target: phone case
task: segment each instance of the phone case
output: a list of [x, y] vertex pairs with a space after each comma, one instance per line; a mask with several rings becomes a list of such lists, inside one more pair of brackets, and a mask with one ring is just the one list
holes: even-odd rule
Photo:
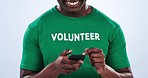
[[82, 60], [83, 61], [85, 57], [85, 55], [72, 55], [68, 58], [71, 60]]

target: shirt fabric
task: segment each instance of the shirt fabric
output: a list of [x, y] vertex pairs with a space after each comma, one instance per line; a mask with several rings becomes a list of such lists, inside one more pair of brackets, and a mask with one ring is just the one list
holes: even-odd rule
[[[105, 54], [105, 58], [106, 64], [113, 68], [114, 69], [118, 69], [123, 68], [131, 66], [130, 65], [126, 52], [126, 45], [123, 33], [119, 25], [108, 17], [95, 8], [93, 7], [92, 6], [92, 11], [89, 15], [80, 17], [72, 17], [66, 16], [60, 13], [56, 8], [57, 7], [53, 7], [53, 8], [49, 10], [45, 13], [43, 14], [33, 22], [29, 25], [25, 33], [23, 43], [23, 50], [22, 59], [21, 63], [20, 68], [27, 69], [27, 70], [40, 71], [49, 64], [57, 59], [58, 57], [64, 50], [69, 49], [73, 50], [72, 54], [81, 54], [83, 53], [85, 48], [89, 48], [93, 47], [102, 49], [104, 54]], [[101, 76], [97, 73], [95, 68], [90, 64], [89, 58], [87, 55], [84, 60], [84, 62], [79, 69], [74, 72], [70, 74], [65, 75], [61, 75], [57, 78], [101, 78]]]

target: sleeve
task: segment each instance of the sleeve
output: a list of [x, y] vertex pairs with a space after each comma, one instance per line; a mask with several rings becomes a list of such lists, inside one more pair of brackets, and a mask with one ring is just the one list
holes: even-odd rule
[[33, 28], [29, 27], [28, 28], [25, 33], [24, 35], [23, 44], [23, 49], [22, 58], [20, 66], [20, 68], [29, 70], [38, 71], [42, 70], [43, 68], [43, 59], [41, 51], [39, 45], [38, 35], [38, 31], [37, 28]]
[[106, 63], [114, 69], [118, 69], [123, 68], [131, 66], [130, 65], [126, 51], [126, 44], [123, 32], [118, 24], [114, 23], [114, 27], [110, 34], [109, 38], [109, 42], [108, 53], [106, 59]]

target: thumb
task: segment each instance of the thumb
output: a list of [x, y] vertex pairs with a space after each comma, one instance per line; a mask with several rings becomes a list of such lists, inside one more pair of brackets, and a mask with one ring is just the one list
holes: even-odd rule
[[88, 50], [89, 50], [87, 47], [82, 55], [87, 55], [88, 54]]
[[72, 53], [72, 50], [67, 50], [69, 49], [65, 50], [66, 51], [62, 52], [60, 56], [67, 56], [67, 55]]

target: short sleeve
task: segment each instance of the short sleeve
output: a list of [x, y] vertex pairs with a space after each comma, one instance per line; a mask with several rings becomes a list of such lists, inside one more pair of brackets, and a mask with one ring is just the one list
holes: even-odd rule
[[26, 31], [24, 35], [23, 44], [23, 49], [22, 58], [20, 66], [20, 68], [25, 69], [31, 70], [38, 71], [42, 70], [43, 66], [43, 60], [41, 51], [39, 45], [38, 32], [37, 28], [33, 27], [35, 28], [31, 28], [31, 26], [29, 26]]
[[126, 49], [126, 44], [123, 32], [118, 24], [115, 23], [113, 24], [114, 26], [111, 32], [110, 33], [109, 39], [107, 40], [109, 40], [109, 44], [108, 53], [106, 59], [106, 63], [114, 69], [118, 69], [123, 68], [131, 66], [130, 65], [127, 54]]

